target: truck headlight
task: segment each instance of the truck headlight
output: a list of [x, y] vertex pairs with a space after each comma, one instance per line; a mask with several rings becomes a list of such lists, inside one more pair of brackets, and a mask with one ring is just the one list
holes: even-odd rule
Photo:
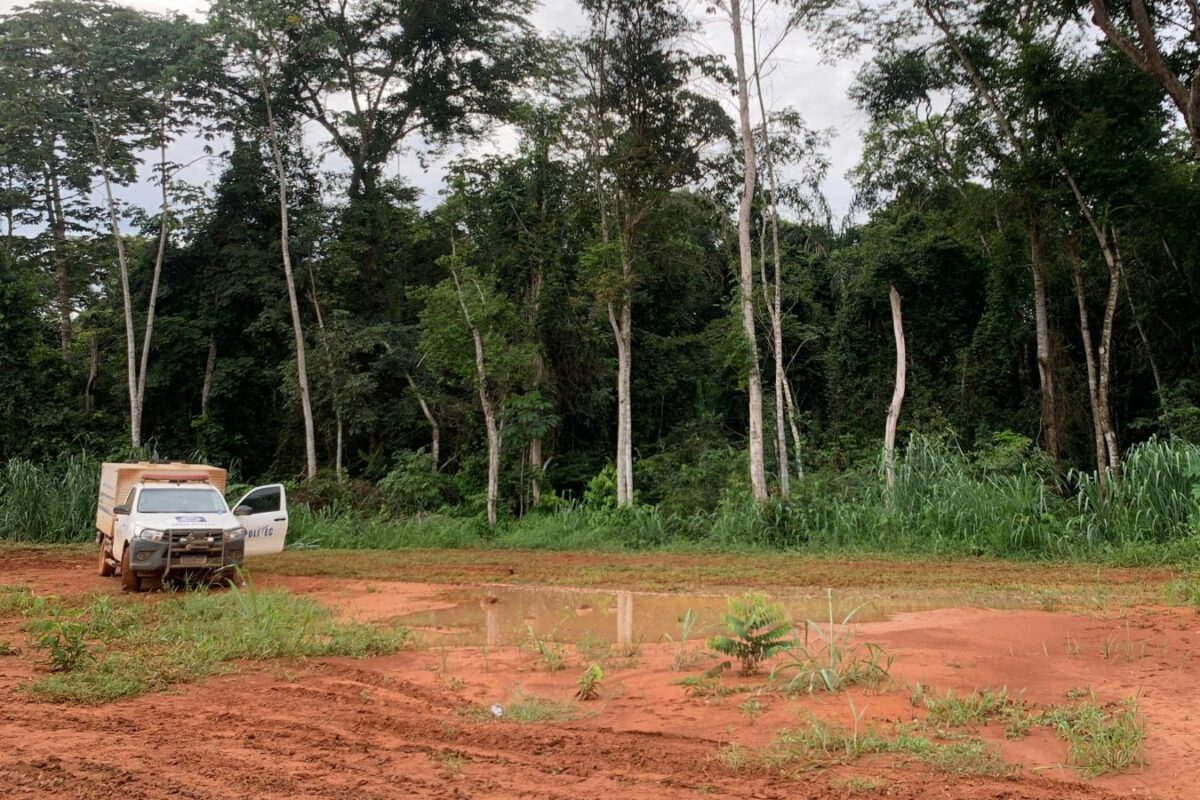
[[243, 527], [238, 527], [226, 531], [226, 540], [230, 542], [241, 541], [246, 536], [246, 529]]
[[133, 538], [150, 541], [162, 541], [165, 535], [163, 531], [161, 530], [149, 528], [140, 528]]

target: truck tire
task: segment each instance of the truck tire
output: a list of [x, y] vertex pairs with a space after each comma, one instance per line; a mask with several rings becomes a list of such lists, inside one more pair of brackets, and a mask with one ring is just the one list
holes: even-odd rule
[[99, 542], [98, 573], [102, 577], [111, 577], [115, 572], [115, 568], [109, 559], [106, 546], [107, 542], [106, 537], [101, 537]]
[[135, 592], [139, 591], [141, 582], [138, 576], [133, 571], [130, 565], [130, 553], [131, 549], [127, 544], [124, 549], [121, 561], [121, 580], [122, 588], [127, 591]]

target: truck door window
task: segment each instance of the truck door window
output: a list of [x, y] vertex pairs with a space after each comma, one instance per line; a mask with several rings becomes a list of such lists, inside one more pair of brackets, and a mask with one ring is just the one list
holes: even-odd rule
[[253, 513], [278, 512], [281, 507], [281, 495], [279, 487], [269, 486], [252, 492], [243, 499], [242, 504], [250, 507]]

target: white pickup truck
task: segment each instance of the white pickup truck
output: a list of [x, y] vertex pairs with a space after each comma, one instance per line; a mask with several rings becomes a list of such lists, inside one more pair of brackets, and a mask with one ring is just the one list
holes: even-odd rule
[[155, 587], [168, 577], [192, 576], [206, 580], [238, 568], [247, 556], [281, 552], [285, 541], [288, 523], [285, 488], [279, 483], [250, 489], [230, 510], [223, 496], [226, 480], [225, 470], [204, 465], [142, 462], [134, 464], [104, 463], [102, 468], [96, 520], [100, 575], [109, 577], [119, 571], [123, 588], [132, 592]]

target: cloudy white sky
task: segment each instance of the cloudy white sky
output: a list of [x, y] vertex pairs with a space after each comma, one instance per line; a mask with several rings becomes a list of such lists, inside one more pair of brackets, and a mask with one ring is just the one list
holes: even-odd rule
[[[862, 149], [859, 131], [866, 120], [847, 97], [858, 64], [850, 63], [827, 64], [802, 32], [793, 33], [775, 55], [776, 68], [764, 87], [768, 108], [792, 107], [800, 111], [811, 128], [834, 130], [829, 158], [832, 164], [823, 189], [836, 218], [847, 212], [853, 193], [845, 174], [856, 164]], [[445, 158], [422, 166], [415, 148], [394, 157], [388, 169], [422, 190], [422, 205], [435, 205], [442, 186]], [[718, 16], [706, 15], [704, 0], [683, 0], [687, 9], [700, 25], [694, 44], [697, 49], [731, 58], [732, 42], [728, 21]], [[541, 0], [532, 20], [544, 32], [578, 33], [586, 27], [584, 17], [574, 0]], [[181, 12], [199, 18], [203, 16], [209, 0], [123, 0], [128, 5], [154, 12]], [[217, 178], [222, 165], [218, 159], [200, 160], [181, 174], [183, 179], [194, 184], [211, 183]], [[122, 192], [123, 198], [145, 208], [156, 204], [156, 188], [147, 181]], [[501, 129], [486, 141], [467, 146], [471, 152], [504, 149], [512, 145], [512, 134]], [[201, 154], [200, 142], [180, 142], [171, 158], [178, 163], [189, 163]], [[310, 143], [318, 148], [323, 143], [318, 130], [312, 127], [305, 130]], [[25, 0], [0, 0], [0, 13], [26, 4]], [[330, 158], [324, 165], [335, 170], [340, 164]], [[726, 98], [731, 114], [736, 110], [731, 98]]]

